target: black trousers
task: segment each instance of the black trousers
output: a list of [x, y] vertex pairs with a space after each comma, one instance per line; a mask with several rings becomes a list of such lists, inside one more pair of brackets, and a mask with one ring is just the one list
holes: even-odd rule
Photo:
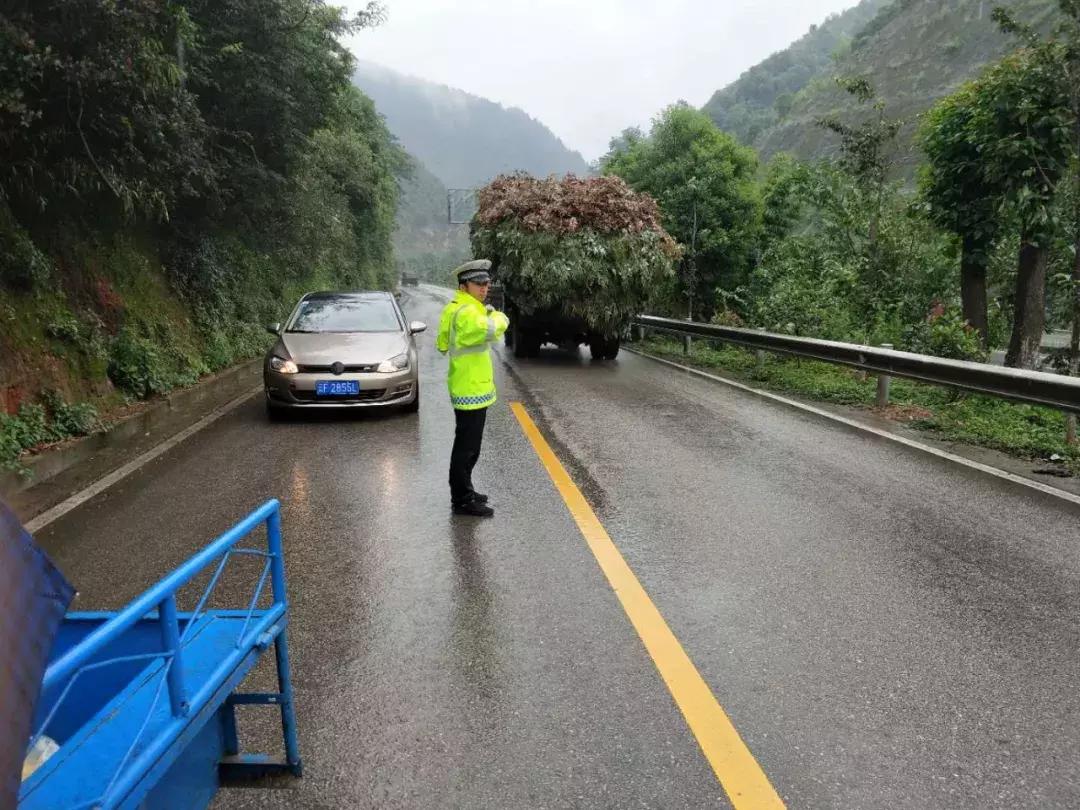
[[472, 482], [471, 475], [480, 455], [486, 419], [487, 408], [473, 410], [455, 410], [456, 428], [450, 464], [449, 479], [452, 504], [462, 504], [468, 502], [475, 492]]

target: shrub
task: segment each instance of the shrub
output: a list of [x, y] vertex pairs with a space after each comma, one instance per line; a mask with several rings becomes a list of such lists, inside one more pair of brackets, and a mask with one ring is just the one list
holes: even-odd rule
[[164, 382], [159, 372], [162, 364], [162, 359], [155, 345], [149, 340], [132, 334], [125, 330], [117, 337], [112, 346], [107, 373], [114, 385], [128, 393], [140, 398], [146, 398], [165, 389]]
[[26, 231], [16, 225], [6, 206], [0, 201], [0, 285], [24, 292], [28, 292], [43, 288], [51, 275], [52, 264], [48, 258], [36, 247]]
[[[22, 453], [40, 445], [90, 433], [98, 429], [100, 425], [96, 409], [88, 403], [68, 404], [59, 393], [49, 391], [42, 396], [47, 408], [35, 403], [24, 403], [16, 414], [12, 415], [0, 413], [0, 468], [28, 475], [29, 471], [18, 461]], [[51, 412], [52, 420], [47, 417]]]
[[0, 468], [22, 472], [26, 469], [19, 463], [19, 456], [25, 450], [52, 440], [55, 438], [47, 422], [45, 408], [36, 404], [26, 403], [21, 406], [17, 414], [11, 415], [0, 413]]
[[903, 346], [909, 351], [950, 359], [965, 360], [983, 362], [988, 357], [981, 347], [977, 331], [964, 320], [959, 308], [937, 305], [925, 320], [906, 329]]
[[45, 327], [46, 334], [53, 338], [69, 343], [78, 345], [80, 341], [81, 331], [78, 319], [67, 309], [57, 312]]
[[48, 391], [42, 396], [52, 417], [51, 433], [56, 440], [76, 436], [82, 436], [90, 434], [101, 426], [96, 408], [91, 404], [86, 402], [76, 403], [68, 403], [58, 392]]
[[124, 392], [141, 399], [165, 393], [177, 387], [193, 384], [206, 368], [182, 354], [168, 353], [160, 347], [169, 345], [167, 338], [156, 342], [126, 327], [113, 342], [107, 371], [109, 379]]

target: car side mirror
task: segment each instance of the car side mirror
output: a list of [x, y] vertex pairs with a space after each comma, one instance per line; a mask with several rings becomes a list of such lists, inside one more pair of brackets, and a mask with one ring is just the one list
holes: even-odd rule
[[273, 323], [265, 327], [267, 332], [276, 336], [280, 334], [281, 328], [281, 323]]
[[413, 321], [410, 325], [410, 333], [415, 334], [420, 333], [426, 331], [427, 327], [425, 323], [417, 321]]

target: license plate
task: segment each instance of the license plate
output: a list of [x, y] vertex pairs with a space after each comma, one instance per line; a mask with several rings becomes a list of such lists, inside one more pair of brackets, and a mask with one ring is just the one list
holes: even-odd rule
[[360, 390], [359, 381], [353, 380], [344, 380], [340, 381], [316, 381], [316, 396], [354, 396], [359, 394]]

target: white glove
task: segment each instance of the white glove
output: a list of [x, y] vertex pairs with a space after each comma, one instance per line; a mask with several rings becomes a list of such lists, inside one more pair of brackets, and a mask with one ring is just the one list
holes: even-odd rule
[[488, 314], [492, 313], [496, 310], [495, 309], [492, 305], [486, 305], [485, 309]]

